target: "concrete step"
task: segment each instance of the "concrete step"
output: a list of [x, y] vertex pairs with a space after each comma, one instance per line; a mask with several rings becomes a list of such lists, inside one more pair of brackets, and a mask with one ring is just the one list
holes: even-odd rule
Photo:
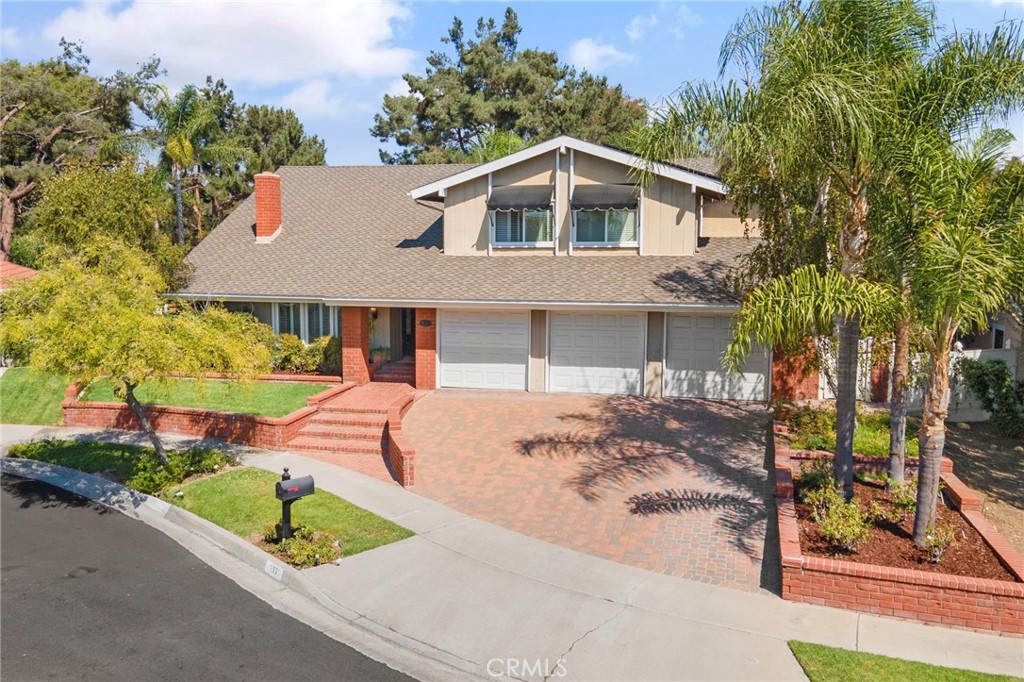
[[331, 439], [371, 441], [380, 442], [383, 436], [383, 428], [378, 425], [370, 426], [346, 424], [312, 423], [300, 430], [297, 436]]
[[380, 455], [384, 452], [380, 442], [374, 442], [362, 440], [340, 439], [326, 439], [305, 436], [300, 434], [287, 443], [285, 447], [296, 452], [309, 451], [327, 452], [341, 454], [347, 453]]

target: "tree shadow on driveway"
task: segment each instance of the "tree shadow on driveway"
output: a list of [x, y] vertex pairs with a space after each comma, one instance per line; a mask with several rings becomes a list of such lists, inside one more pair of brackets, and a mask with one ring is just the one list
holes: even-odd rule
[[525, 457], [573, 461], [575, 471], [563, 483], [588, 502], [598, 502], [613, 491], [635, 490], [636, 485], [678, 473], [686, 480], [699, 480], [698, 486], [652, 489], [633, 494], [624, 501], [630, 514], [640, 516], [685, 516], [689, 514], [714, 513], [717, 526], [732, 546], [753, 560], [762, 561], [761, 587], [777, 591], [771, 548], [765, 546], [765, 535], [772, 536], [774, 502], [769, 477], [770, 416], [760, 405], [681, 399], [656, 399], [622, 396], [598, 398], [592, 411], [568, 413], [558, 416], [567, 429], [516, 440], [518, 452]]

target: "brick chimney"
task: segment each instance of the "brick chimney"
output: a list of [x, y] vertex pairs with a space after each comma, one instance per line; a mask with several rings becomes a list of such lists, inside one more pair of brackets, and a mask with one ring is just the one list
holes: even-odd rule
[[282, 221], [281, 182], [280, 177], [276, 173], [262, 172], [254, 175], [256, 209], [255, 232], [257, 243], [266, 243], [272, 241], [280, 229]]

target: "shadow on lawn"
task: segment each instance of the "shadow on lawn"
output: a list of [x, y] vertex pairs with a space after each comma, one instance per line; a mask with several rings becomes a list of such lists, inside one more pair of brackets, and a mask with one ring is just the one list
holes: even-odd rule
[[[681, 470], [708, 482], [708, 488], [652, 490], [634, 494], [625, 501], [631, 514], [640, 516], [712, 513], [731, 544], [752, 559], [762, 560], [762, 587], [777, 591], [776, 552], [763, 543], [773, 535], [774, 500], [770, 478], [770, 422], [768, 413], [761, 407], [707, 401], [616, 396], [598, 399], [592, 412], [560, 414], [559, 419], [569, 427], [565, 431], [541, 434], [517, 441], [516, 445], [522, 456], [569, 460], [577, 463], [576, 471], [564, 483], [589, 502], [601, 501], [605, 493]], [[774, 533], [777, 548], [777, 527]]]

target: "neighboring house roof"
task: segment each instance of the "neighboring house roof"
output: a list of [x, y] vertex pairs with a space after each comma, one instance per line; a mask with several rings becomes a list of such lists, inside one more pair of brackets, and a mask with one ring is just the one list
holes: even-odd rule
[[333, 303], [356, 302], [385, 305], [393, 302], [566, 303], [618, 304], [658, 306], [689, 305], [735, 306], [736, 300], [721, 278], [735, 262], [735, 256], [750, 250], [755, 242], [747, 239], [713, 239], [692, 256], [556, 256], [549, 253], [533, 256], [459, 256], [442, 254], [442, 212], [438, 204], [410, 199], [410, 190], [466, 170], [466, 165], [414, 165], [366, 167], [285, 167], [280, 169], [283, 211], [282, 228], [272, 243], [254, 243], [254, 196], [243, 202], [189, 254], [187, 261], [196, 267], [190, 284], [180, 293], [191, 298], [228, 299], [315, 299]]
[[7, 261], [2, 261], [0, 264], [0, 289], [5, 289], [10, 287], [17, 281], [31, 278], [38, 274], [36, 270]]
[[719, 168], [719, 163], [714, 157], [686, 157], [668, 161], [671, 165], [675, 166], [708, 176], [716, 179], [720, 179]]
[[562, 135], [493, 161], [477, 165], [412, 189], [408, 194], [416, 199], [432, 199], [442, 197], [447, 189], [560, 148], [571, 149], [631, 167], [638, 170], [646, 168], [654, 174], [690, 184], [698, 188], [725, 195], [725, 187], [718, 179], [701, 172], [695, 172], [673, 164], [653, 163], [648, 166], [641, 158], [628, 152], [587, 142], [570, 136]]

